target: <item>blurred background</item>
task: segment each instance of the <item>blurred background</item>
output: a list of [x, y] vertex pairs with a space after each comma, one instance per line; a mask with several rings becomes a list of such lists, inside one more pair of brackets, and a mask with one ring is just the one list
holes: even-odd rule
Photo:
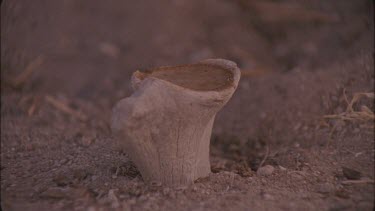
[[370, 16], [371, 1], [364, 0], [356, 1], [278, 1], [226, 0], [186, 1], [181, 0], [165, 1], [84, 1], [73, 1], [67, 0], [55, 2], [38, 0], [31, 2], [5, 1], [2, 6], [2, 52], [3, 77], [15, 75], [39, 56], [45, 57], [38, 73], [39, 79], [38, 87], [46, 87], [49, 91], [64, 92], [81, 97], [89, 97], [98, 92], [104, 92], [110, 83], [117, 89], [124, 89], [124, 85], [129, 79], [129, 75], [137, 69], [194, 62], [207, 58], [224, 58], [234, 60], [246, 73], [254, 71], [262, 73], [269, 71], [286, 72], [296, 69], [311, 71], [329, 65], [335, 61], [344, 61], [355, 55], [365, 46], [371, 47], [372, 36], [371, 32], [372, 24]]
[[[36, 0], [32, 1], [8, 0], [1, 3], [1, 120], [2, 170], [2, 191], [19, 195], [13, 199], [28, 200], [31, 186], [42, 186], [43, 192], [50, 183], [23, 181], [21, 176], [12, 176], [17, 166], [29, 166], [36, 171], [17, 169], [25, 175], [41, 173], [43, 178], [53, 178], [57, 173], [48, 173], [50, 168], [69, 154], [74, 165], [60, 168], [62, 174], [83, 165], [89, 165], [93, 157], [104, 156], [90, 172], [111, 185], [111, 171], [103, 170], [123, 163], [125, 154], [113, 155], [112, 137], [109, 128], [111, 109], [118, 100], [131, 95], [130, 76], [134, 71], [160, 66], [194, 63], [207, 58], [223, 58], [235, 61], [243, 72], [240, 84], [233, 98], [218, 115], [213, 132], [211, 153], [214, 172], [230, 171], [247, 176], [264, 164], [283, 166], [288, 169], [302, 170], [306, 163], [313, 162], [327, 170], [327, 179], [338, 172], [342, 165], [355, 166], [368, 177], [373, 178], [373, 116], [374, 68], [373, 57], [374, 39], [373, 2], [369, 0], [333, 0], [327, 1], [297, 0], [210, 0], [198, 1], [176, 0], [165, 1], [97, 0]], [[348, 103], [358, 93], [368, 93], [353, 103], [354, 110], [366, 107], [370, 118], [350, 120], [324, 118], [325, 115], [346, 114]], [[332, 154], [336, 149], [352, 151], [354, 146], [356, 152], [363, 152], [365, 156], [336, 160], [347, 154]], [[371, 202], [374, 190], [369, 187], [359, 197], [366, 202]], [[326, 149], [336, 164], [326, 164], [319, 153]], [[40, 163], [37, 168], [29, 161], [41, 159], [41, 154], [53, 163]], [[18, 182], [25, 183], [23, 188], [10, 186]], [[28, 154], [27, 159], [17, 153]]]

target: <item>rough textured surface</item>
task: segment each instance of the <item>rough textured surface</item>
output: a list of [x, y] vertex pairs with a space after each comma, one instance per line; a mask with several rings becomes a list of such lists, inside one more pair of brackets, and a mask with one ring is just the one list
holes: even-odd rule
[[[269, 1], [273, 3], [298, 4], [303, 8], [339, 16], [340, 20], [335, 23], [303, 22], [284, 22], [272, 23], [259, 20], [245, 3], [251, 0], [159, 1], [139, 0], [135, 1], [119, 0], [70, 0], [58, 1], [36, 0], [30, 1], [4, 0], [1, 7], [1, 203], [3, 210], [164, 210], [312, 210], [328, 211], [341, 210], [374, 210], [374, 185], [365, 181], [374, 179], [374, 121], [344, 121], [337, 119], [326, 120], [321, 116], [343, 113], [347, 106], [344, 90], [349, 101], [357, 92], [374, 92], [374, 22], [372, 1], [366, 0], [346, 1], [342, 0], [300, 1], [293, 0]], [[109, 127], [112, 107], [121, 99], [132, 94], [130, 79], [132, 72], [162, 65], [190, 64], [207, 58], [225, 58], [235, 61], [241, 69], [241, 81], [232, 98], [216, 117], [211, 143], [210, 154], [212, 172], [208, 178], [198, 180], [186, 189], [173, 189], [147, 185], [126, 153], [116, 146]], [[16, 89], [7, 83], [33, 64], [42, 53], [44, 60], [22, 86]], [[85, 122], [44, 100], [47, 94], [77, 111], [84, 113], [88, 117]], [[262, 178], [255, 173], [264, 157], [264, 165], [272, 165], [275, 169], [272, 175]], [[357, 111], [364, 105], [374, 112], [374, 100], [363, 98], [353, 106]], [[353, 177], [343, 167], [360, 172], [360, 179], [352, 181]]]
[[[211, 171], [209, 157], [209, 147], [213, 124], [216, 114], [229, 100], [237, 87], [240, 77], [240, 71], [235, 63], [221, 59], [210, 59], [189, 67], [205, 65], [210, 68], [204, 69], [191, 68], [188, 73], [185, 66], [170, 67], [167, 73], [155, 75], [153, 71], [146, 77], [137, 78], [137, 74], [133, 76], [133, 82], [137, 88], [131, 96], [120, 101], [113, 109], [112, 122], [112, 129], [125, 152], [131, 157], [140, 171], [144, 180], [149, 183], [159, 183], [165, 186], [184, 186], [189, 185], [199, 178], [207, 177]], [[225, 84], [220, 87], [210, 82], [210, 78], [200, 72], [210, 71], [211, 78], [223, 78], [218, 84]], [[183, 71], [183, 76], [190, 74], [187, 78], [177, 75], [179, 71]], [[201, 84], [205, 79], [208, 85]], [[190, 83], [188, 87], [180, 86]], [[159, 68], [157, 72], [163, 72]], [[168, 76], [169, 72], [173, 76]], [[205, 89], [201, 90], [203, 85]]]
[[150, 76], [154, 77], [171, 82], [174, 84], [187, 88], [200, 91], [206, 91], [219, 90], [227, 88], [233, 84], [233, 72], [229, 71], [222, 66], [218, 64], [215, 65], [214, 63], [210, 64], [200, 63], [202, 64], [187, 65], [175, 67], [167, 67], [159, 68], [155, 70], [151, 70], [152, 72]]

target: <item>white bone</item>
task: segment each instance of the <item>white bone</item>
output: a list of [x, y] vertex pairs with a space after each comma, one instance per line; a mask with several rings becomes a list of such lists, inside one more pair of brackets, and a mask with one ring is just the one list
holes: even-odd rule
[[195, 64], [157, 68], [144, 73], [137, 71], [132, 75], [132, 85], [135, 92], [129, 97], [121, 100], [113, 109], [112, 124], [112, 130], [120, 144], [134, 162], [146, 182], [154, 182], [169, 186], [183, 186], [193, 183], [196, 179], [208, 176], [210, 172], [209, 151], [210, 138], [216, 113], [224, 106], [234, 93], [240, 78], [240, 71], [234, 62], [222, 59], [209, 59]]

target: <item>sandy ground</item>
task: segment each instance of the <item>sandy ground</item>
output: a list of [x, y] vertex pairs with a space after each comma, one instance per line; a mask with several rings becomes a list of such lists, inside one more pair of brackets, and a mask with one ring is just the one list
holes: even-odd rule
[[[271, 210], [374, 210], [374, 98], [374, 41], [373, 5], [371, 1], [292, 1], [269, 1], [265, 4], [249, 0], [163, 1], [75, 0], [53, 1], [40, 0], [28, 1], [7, 1], [1, 4], [1, 205], [3, 210]], [[238, 88], [231, 100], [217, 116], [211, 142], [212, 174], [185, 188], [175, 189], [145, 184], [136, 168], [128, 157], [115, 143], [109, 129], [109, 119], [113, 105], [120, 99], [131, 95], [130, 76], [133, 71], [160, 66], [192, 63], [207, 58], [225, 58], [235, 61], [242, 70], [242, 77]], [[355, 96], [360, 96], [348, 110], [348, 104]]]

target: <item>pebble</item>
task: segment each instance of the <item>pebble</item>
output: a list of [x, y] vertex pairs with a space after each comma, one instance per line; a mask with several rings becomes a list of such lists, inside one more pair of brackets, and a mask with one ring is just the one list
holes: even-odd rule
[[265, 193], [261, 196], [266, 200], [274, 200], [274, 198], [271, 194]]
[[270, 165], [266, 165], [262, 167], [260, 167], [257, 171], [257, 175], [260, 176], [267, 176], [271, 175], [274, 171], [274, 167]]
[[284, 171], [288, 170], [286, 168], [280, 165], [278, 166], [280, 169], [280, 170]]

